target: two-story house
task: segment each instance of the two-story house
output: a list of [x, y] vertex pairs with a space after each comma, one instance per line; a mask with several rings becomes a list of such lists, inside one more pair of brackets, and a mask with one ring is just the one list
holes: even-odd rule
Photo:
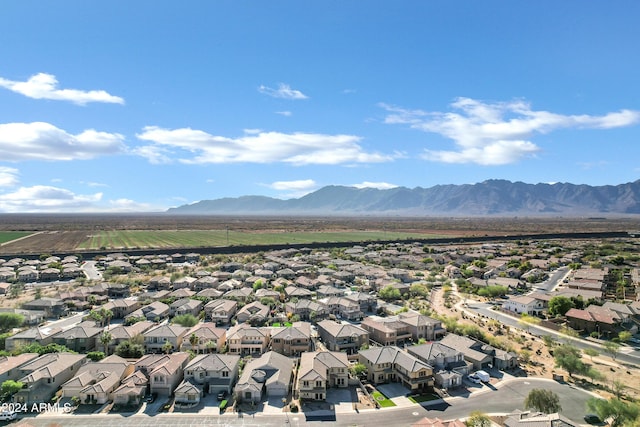
[[225, 347], [226, 341], [226, 330], [218, 327], [213, 322], [205, 322], [203, 323], [199, 323], [192, 327], [185, 335], [181, 349], [184, 351], [190, 350], [196, 353], [208, 353], [220, 351]]
[[240, 356], [236, 355], [220, 354], [197, 355], [184, 369], [184, 381], [175, 389], [175, 398], [176, 402], [181, 403], [193, 404], [198, 403], [205, 392], [212, 394], [223, 391], [230, 392], [235, 384], [237, 380], [239, 372]]
[[238, 323], [243, 323], [247, 322], [253, 324], [263, 324], [267, 319], [269, 317], [270, 309], [269, 307], [263, 304], [258, 301], [253, 302], [245, 305], [237, 312], [236, 317]]
[[124, 319], [128, 315], [133, 312], [137, 310], [141, 307], [141, 303], [136, 299], [116, 299], [106, 303], [102, 307], [109, 310], [113, 313], [113, 318], [118, 319]]
[[464, 354], [460, 351], [447, 346], [439, 342], [435, 342], [424, 344], [405, 347], [409, 354], [419, 359], [433, 368], [435, 382], [439, 388], [446, 389], [455, 388], [461, 386], [463, 377], [470, 372], [471, 365], [464, 360]]
[[144, 373], [149, 380], [149, 386], [150, 392], [158, 395], [167, 396], [172, 395], [177, 385], [182, 381], [184, 374], [184, 368], [187, 364], [189, 360], [189, 354], [185, 352], [178, 352], [171, 354], [150, 354], [144, 356], [136, 362], [135, 369]]
[[271, 332], [271, 350], [286, 356], [293, 356], [298, 357], [301, 353], [306, 352], [311, 350], [311, 325], [307, 322], [295, 322], [289, 327], [274, 327]]
[[332, 351], [345, 352], [348, 354], [356, 354], [361, 347], [369, 344], [369, 333], [362, 328], [351, 324], [343, 324], [330, 320], [323, 320], [317, 324], [319, 336], [328, 350]]
[[202, 301], [197, 300], [188, 298], [183, 298], [177, 300], [170, 305], [170, 312], [171, 316], [184, 315], [189, 314], [197, 317], [202, 309], [203, 305]]
[[264, 354], [257, 359], [253, 359], [247, 363], [234, 390], [236, 401], [241, 402], [248, 402], [259, 403], [265, 393], [268, 398], [282, 398], [288, 396], [291, 386], [293, 376], [294, 360], [272, 351]]
[[390, 346], [376, 347], [359, 351], [359, 362], [367, 367], [367, 376], [370, 381], [375, 384], [394, 382], [399, 382], [412, 392], [420, 392], [431, 390], [434, 384], [433, 373], [432, 367], [407, 353], [397, 347]]
[[270, 328], [264, 327], [260, 328], [251, 326], [247, 324], [238, 324], [228, 329], [226, 336], [228, 351], [231, 354], [235, 354], [244, 356], [251, 355], [255, 357], [262, 355], [268, 348], [270, 341]]
[[325, 400], [328, 387], [333, 387], [344, 388], [348, 386], [348, 382], [349, 362], [345, 353], [340, 352], [320, 351], [314, 352], [306, 352], [301, 354], [297, 382], [298, 397], [301, 399], [316, 400]]
[[29, 406], [35, 403], [49, 402], [59, 387], [73, 377], [81, 366], [87, 361], [86, 355], [82, 354], [60, 353], [45, 354], [18, 367], [19, 377], [19, 381], [24, 384], [23, 388], [15, 394], [13, 398], [15, 402], [27, 404]]
[[81, 403], [90, 404], [103, 404], [113, 399], [113, 391], [119, 387], [122, 379], [132, 374], [134, 370], [134, 364], [116, 355], [112, 355], [97, 362], [93, 362], [87, 363], [80, 368], [74, 377], [62, 385], [62, 396], [66, 398], [77, 397]]
[[237, 310], [237, 302], [232, 300], [219, 299], [211, 301], [205, 305], [204, 310], [205, 310], [206, 318], [218, 325], [226, 325], [230, 323]]
[[96, 349], [99, 343], [99, 335], [103, 332], [103, 328], [94, 326], [90, 321], [85, 323], [82, 323], [69, 329], [59, 332], [52, 337], [54, 343], [65, 346], [69, 349], [76, 352], [84, 353], [92, 351]]
[[300, 320], [303, 320], [316, 322], [325, 319], [329, 314], [329, 310], [326, 305], [318, 301], [307, 299], [300, 299], [297, 301], [288, 301], [285, 305], [285, 310], [287, 313], [291, 313], [298, 316]]
[[165, 343], [169, 342], [171, 345], [171, 351], [178, 349], [180, 349], [184, 338], [189, 329], [189, 328], [176, 325], [163, 324], [148, 330], [143, 333], [144, 339], [145, 351], [148, 353], [160, 353], [166, 351]]

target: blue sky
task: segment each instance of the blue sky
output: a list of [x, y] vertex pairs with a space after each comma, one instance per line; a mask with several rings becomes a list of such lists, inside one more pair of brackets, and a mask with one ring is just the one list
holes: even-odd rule
[[327, 185], [429, 187], [440, 184], [466, 184], [497, 178], [529, 183], [556, 182], [597, 185], [615, 185], [640, 179], [640, 83], [640, 57], [638, 53], [640, 2], [633, 0], [610, 2], [576, 0], [521, 2], [489, 1], [188, 1], [111, 1], [107, 2], [6, 0], [0, 4], [0, 212], [99, 212], [156, 211], [205, 199], [257, 195], [285, 198], [298, 197]]

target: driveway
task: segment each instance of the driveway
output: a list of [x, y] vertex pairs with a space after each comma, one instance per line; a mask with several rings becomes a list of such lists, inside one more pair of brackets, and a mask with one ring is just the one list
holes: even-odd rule
[[405, 387], [399, 383], [390, 383], [388, 384], [381, 384], [376, 386], [376, 389], [386, 396], [389, 399], [398, 407], [408, 407], [416, 405], [416, 404], [410, 401], [406, 396], [410, 391]]

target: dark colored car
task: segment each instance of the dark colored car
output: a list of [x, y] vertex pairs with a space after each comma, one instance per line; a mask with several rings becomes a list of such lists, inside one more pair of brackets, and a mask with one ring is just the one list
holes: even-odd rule
[[220, 391], [217, 395], [217, 399], [220, 401], [224, 400], [227, 396], [228, 395], [227, 391]]
[[144, 401], [147, 403], [153, 403], [155, 400], [157, 395], [153, 394], [145, 397]]
[[593, 414], [588, 414], [584, 416], [584, 419], [587, 423], [592, 424], [600, 424], [601, 422], [600, 418], [597, 415]]

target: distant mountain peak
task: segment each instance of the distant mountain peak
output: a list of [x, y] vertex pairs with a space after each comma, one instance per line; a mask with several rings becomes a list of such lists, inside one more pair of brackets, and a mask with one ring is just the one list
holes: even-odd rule
[[594, 186], [565, 183], [549, 183], [530, 184], [499, 179], [490, 179], [476, 184], [454, 185], [438, 185], [428, 188], [418, 187], [411, 189], [402, 186], [389, 189], [364, 188], [336, 185], [329, 185], [299, 198], [284, 200], [261, 196], [247, 196], [202, 201], [170, 209], [166, 212], [174, 214], [187, 214], [228, 215], [234, 214], [255, 215], [330, 215], [459, 216], [577, 216], [609, 214], [619, 215], [640, 214], [640, 180], [618, 185]]

